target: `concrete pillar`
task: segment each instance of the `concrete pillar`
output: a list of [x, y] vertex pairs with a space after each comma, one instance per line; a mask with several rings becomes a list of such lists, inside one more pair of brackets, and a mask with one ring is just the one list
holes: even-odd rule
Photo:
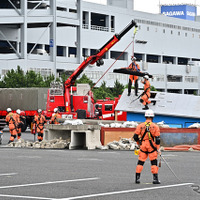
[[82, 29], [82, 0], [77, 0], [77, 11], [78, 17], [80, 21], [80, 25], [78, 26], [77, 27], [77, 40], [76, 44], [77, 52], [77, 62], [80, 63], [82, 62], [82, 39], [81, 37], [82, 33], [81, 35]]
[[27, 0], [21, 0], [21, 12], [24, 18], [24, 21], [20, 28], [21, 28], [21, 39], [20, 37], [21, 43], [21, 58], [25, 60], [24, 69], [24, 71], [27, 71]]
[[56, 63], [57, 51], [56, 32], [57, 25], [56, 20], [57, 22], [56, 15], [56, 6], [57, 4], [55, 0], [50, 0], [50, 4], [51, 14], [53, 17], [53, 21], [50, 27], [50, 42], [49, 40], [50, 46], [50, 58], [53, 63], [53, 73], [55, 77], [56, 80], [56, 74], [57, 68]]

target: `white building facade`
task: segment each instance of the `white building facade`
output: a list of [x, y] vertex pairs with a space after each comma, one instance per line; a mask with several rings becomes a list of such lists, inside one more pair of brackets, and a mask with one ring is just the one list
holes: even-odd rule
[[[199, 51], [200, 41], [200, 21], [191, 21], [164, 16], [160, 14], [152, 14], [138, 11], [134, 11], [132, 0], [108, 0], [106, 5], [97, 4], [78, 0], [19, 0], [0, 0], [0, 74], [2, 78], [9, 69], [16, 69], [19, 65], [24, 71], [31, 70], [39, 72], [44, 76], [52, 73], [58, 75], [63, 72], [69, 73], [77, 68], [84, 59], [84, 58], [93, 54], [105, 44], [114, 34], [122, 31], [131, 20], [135, 20], [138, 26], [138, 30], [133, 42], [134, 29], [130, 30], [122, 39], [105, 54], [103, 66], [90, 65], [85, 69], [84, 73], [95, 83], [104, 75], [97, 85], [99, 87], [102, 81], [106, 81], [107, 86], [112, 87], [116, 79], [125, 85], [128, 83], [128, 75], [112, 73], [115, 68], [127, 67], [130, 63], [133, 52], [142, 71], [146, 71], [154, 76], [154, 78], [151, 83], [155, 88], [161, 91], [191, 94], [195, 93], [199, 94], [200, 86], [200, 55]], [[108, 69], [108, 73], [104, 74]], [[138, 87], [142, 87], [141, 83]]]

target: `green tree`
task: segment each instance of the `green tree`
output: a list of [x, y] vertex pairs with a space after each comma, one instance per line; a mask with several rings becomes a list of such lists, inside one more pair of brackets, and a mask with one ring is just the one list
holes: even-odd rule
[[99, 88], [95, 88], [93, 91], [94, 95], [94, 98], [95, 100], [100, 99], [106, 99], [104, 98], [108, 97], [112, 99], [114, 99], [114, 97], [110, 88], [106, 87], [106, 83], [104, 80]]
[[117, 97], [123, 93], [124, 88], [125, 88], [123, 84], [121, 84], [116, 78], [116, 81], [114, 83], [114, 87], [112, 91], [113, 91], [113, 96], [116, 97]]
[[18, 66], [16, 71], [12, 69], [7, 72], [2, 81], [0, 81], [0, 87], [8, 88], [12, 88], [29, 87], [50, 87], [50, 83], [54, 80], [54, 76], [52, 75], [46, 77], [42, 77], [40, 73], [36, 73], [32, 70], [26, 72], [26, 74], [24, 74], [23, 70]]
[[76, 83], [76, 86], [79, 82], [80, 84], [83, 83], [88, 83], [92, 89], [93, 85], [94, 87], [94, 82], [93, 84], [92, 80], [90, 80], [84, 73], [83, 76], [79, 79], [77, 79], [75, 83]]
[[3, 87], [10, 88], [18, 88], [23, 87], [25, 82], [25, 78], [23, 70], [18, 66], [16, 71], [14, 70], [13, 69], [8, 71], [6, 75], [5, 75], [3, 80], [2, 83], [5, 86]]

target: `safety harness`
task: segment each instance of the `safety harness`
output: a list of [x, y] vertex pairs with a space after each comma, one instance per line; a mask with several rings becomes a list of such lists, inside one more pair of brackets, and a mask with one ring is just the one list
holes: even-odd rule
[[[41, 123], [40, 121], [41, 117], [39, 115], [38, 117], [38, 121], [39, 123], [36, 122], [36, 128], [39, 128], [41, 132], [43, 129], [45, 128], [43, 126], [45, 122]], [[41, 129], [39, 125], [42, 125], [42, 127]]]
[[132, 62], [132, 69], [137, 71], [141, 71], [140, 70], [134, 62]]
[[12, 116], [14, 115], [12, 114], [8, 115], [10, 116], [9, 122], [7, 123], [12, 124], [10, 123], [12, 119], [12, 123], [14, 124], [15, 128], [12, 130], [17, 129], [15, 120], [14, 119]]
[[152, 140], [154, 140], [154, 138], [151, 133], [150, 130], [150, 128], [151, 122], [145, 122], [145, 127], [146, 125], [145, 131], [140, 141], [140, 145], [141, 145], [143, 140], [144, 140], [145, 135], [148, 134], [149, 142], [151, 146], [153, 149], [153, 151], [149, 152], [148, 151], [144, 151], [140, 149], [141, 151], [147, 154], [152, 153], [155, 151], [157, 151], [157, 148], [153, 145]]

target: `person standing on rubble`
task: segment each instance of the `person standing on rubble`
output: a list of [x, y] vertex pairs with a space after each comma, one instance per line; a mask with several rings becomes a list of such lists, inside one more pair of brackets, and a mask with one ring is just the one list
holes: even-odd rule
[[155, 116], [153, 111], [148, 109], [145, 113], [145, 115], [146, 121], [138, 125], [134, 133], [133, 139], [136, 141], [140, 148], [138, 161], [136, 169], [135, 181], [136, 185], [140, 183], [140, 175], [143, 169], [143, 165], [148, 157], [148, 155], [151, 162], [151, 171], [153, 175], [153, 184], [160, 184], [160, 182], [158, 179], [158, 173], [157, 158], [158, 154], [160, 155], [161, 153], [159, 149], [160, 149], [160, 131], [159, 126], [152, 122], [154, 117]]
[[[131, 93], [131, 89], [133, 81], [134, 79], [135, 94], [135, 96], [138, 96], [138, 76], [134, 75], [130, 75], [129, 77], [128, 90], [128, 95], [129, 97]], [[131, 58], [132, 62], [129, 66], [128, 69], [132, 71], [140, 72], [140, 67], [136, 62], [136, 57], [132, 56]]]
[[34, 120], [33, 123], [35, 127], [35, 129], [38, 135], [38, 137], [37, 137], [39, 142], [41, 142], [43, 139], [44, 125], [47, 123], [46, 119], [44, 115], [42, 115], [42, 110], [40, 109], [38, 109], [38, 114], [34, 116]]
[[58, 113], [60, 113], [58, 108], [55, 108], [54, 110], [54, 114], [53, 112], [52, 116], [50, 120], [50, 124], [60, 124], [58, 121], [58, 119], [62, 118], [60, 114]]
[[7, 113], [8, 113], [6, 117], [6, 122], [9, 127], [9, 130], [11, 134], [10, 139], [8, 143], [8, 144], [12, 142], [14, 142], [15, 137], [16, 139], [17, 131], [17, 125], [18, 127], [17, 117], [15, 113], [13, 113], [11, 108], [7, 108]]

